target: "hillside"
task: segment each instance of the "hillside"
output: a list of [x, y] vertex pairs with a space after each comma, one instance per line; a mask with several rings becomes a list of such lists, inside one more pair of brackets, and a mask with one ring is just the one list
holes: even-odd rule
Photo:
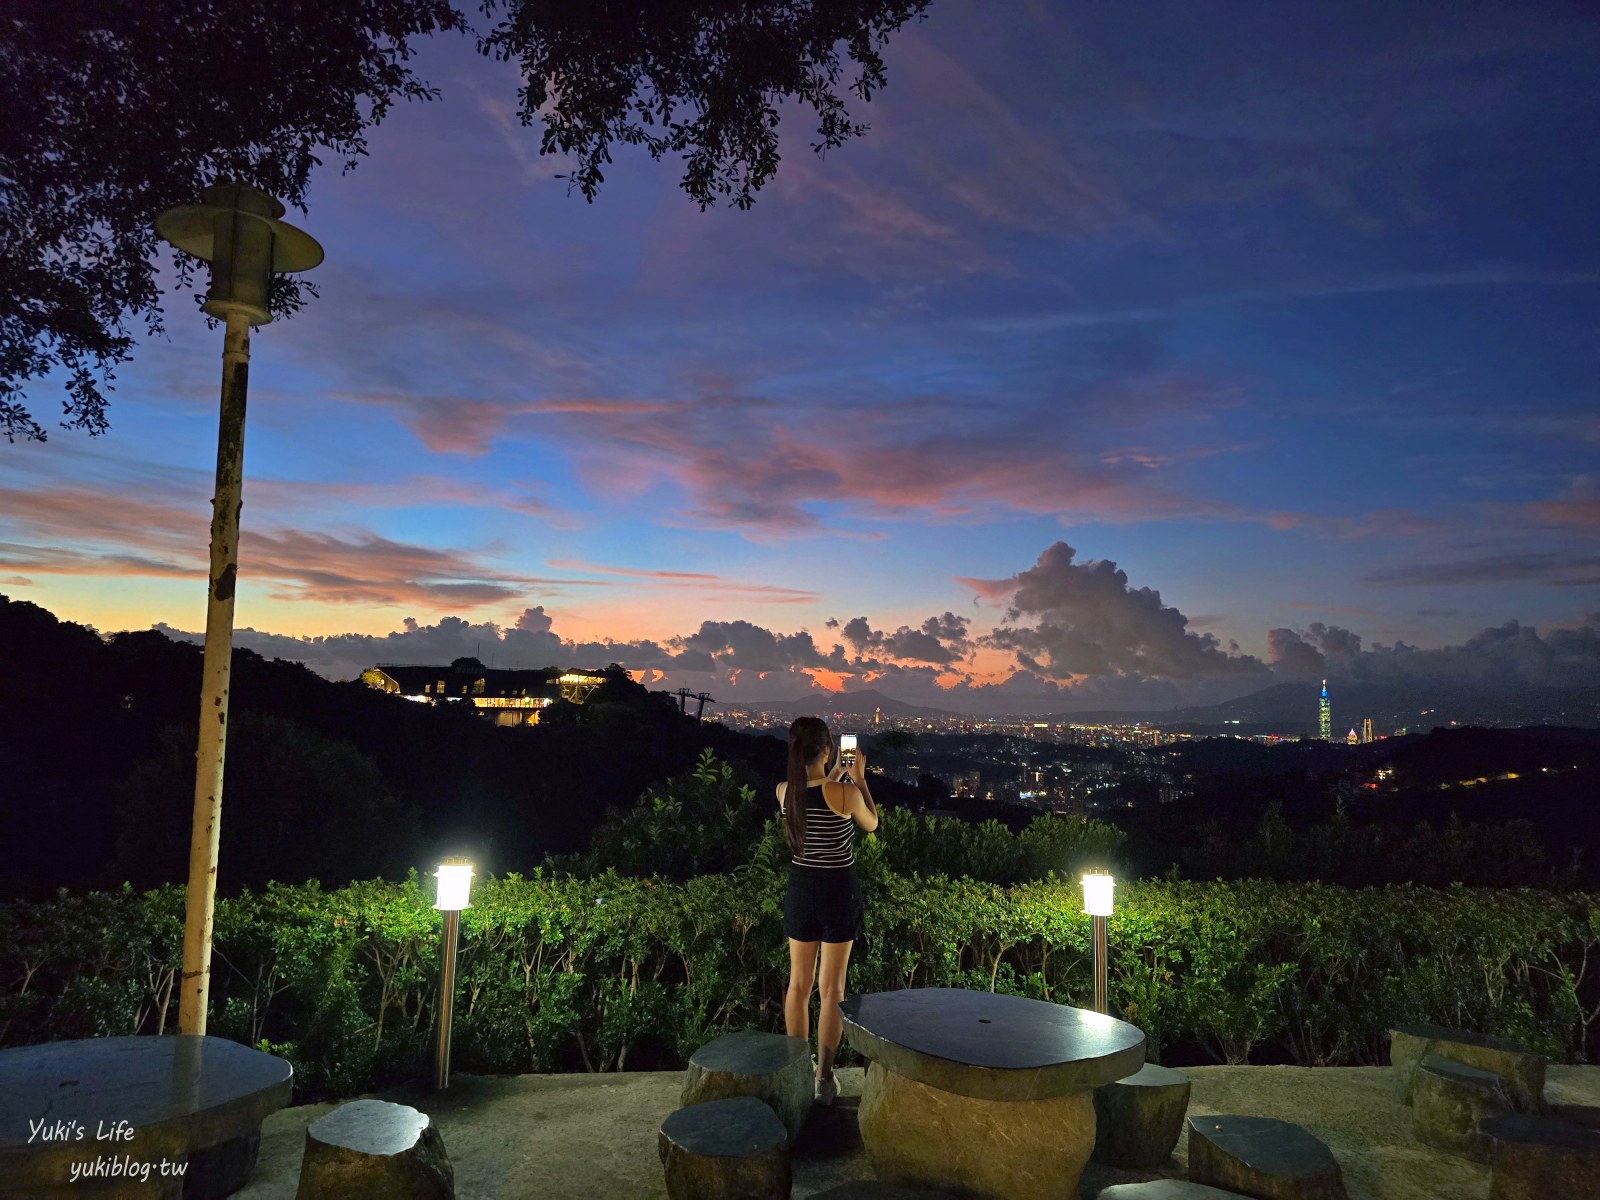
[[[280, 879], [318, 878], [326, 885], [432, 867], [442, 853], [470, 853], [485, 871], [530, 871], [549, 853], [580, 850], [607, 808], [634, 803], [648, 785], [688, 769], [705, 747], [742, 768], [754, 783], [782, 775], [782, 745], [681, 716], [675, 705], [620, 676], [599, 688], [581, 708], [558, 703], [535, 728], [496, 728], [461, 708], [423, 706], [352, 682], [331, 683], [301, 665], [235, 651], [221, 853], [223, 891]], [[0, 598], [0, 839], [0, 898], [36, 897], [60, 887], [150, 885], [185, 879], [202, 651], [151, 631], [101, 636], [31, 604]]]

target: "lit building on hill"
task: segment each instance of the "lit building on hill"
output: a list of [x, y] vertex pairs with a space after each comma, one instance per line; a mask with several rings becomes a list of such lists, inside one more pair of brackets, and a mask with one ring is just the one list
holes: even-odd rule
[[490, 669], [474, 658], [459, 658], [446, 667], [421, 665], [379, 664], [362, 672], [361, 681], [371, 687], [415, 701], [433, 704], [452, 703], [469, 705], [497, 725], [510, 726], [537, 724], [542, 710], [559, 698], [580, 705], [606, 678], [600, 673], [557, 669]]
[[1356, 745], [1360, 743], [1359, 736], [1353, 727], [1349, 730], [1345, 740], [1348, 745]]
[[1319, 736], [1322, 741], [1332, 741], [1331, 730], [1332, 726], [1331, 715], [1331, 704], [1328, 694], [1326, 681], [1324, 678], [1319, 703]]

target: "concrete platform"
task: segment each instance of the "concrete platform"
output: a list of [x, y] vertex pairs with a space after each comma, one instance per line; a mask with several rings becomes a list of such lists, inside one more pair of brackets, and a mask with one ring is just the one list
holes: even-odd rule
[[[442, 1095], [413, 1087], [377, 1093], [378, 1097], [412, 1105], [435, 1117], [454, 1167], [458, 1200], [666, 1198], [666, 1190], [656, 1142], [660, 1121], [679, 1106], [682, 1071], [620, 1074], [500, 1077], [452, 1076], [452, 1088]], [[1273, 1117], [1303, 1125], [1327, 1143], [1340, 1162], [1351, 1200], [1488, 1200], [1490, 1168], [1433, 1151], [1412, 1137], [1410, 1111], [1399, 1104], [1389, 1068], [1213, 1067], [1185, 1069], [1193, 1082], [1189, 1114], [1235, 1113]], [[872, 1179], [854, 1122], [864, 1076], [860, 1069], [840, 1069], [840, 1103], [831, 1109], [818, 1106], [794, 1150], [794, 1198], [803, 1200], [844, 1182]], [[335, 1106], [328, 1104], [285, 1109], [265, 1118], [258, 1170], [240, 1200], [294, 1200], [306, 1125]], [[1552, 1065], [1545, 1096], [1551, 1104], [1600, 1105], [1600, 1067]], [[1091, 1163], [1084, 1169], [1080, 1195], [1087, 1200], [1112, 1183], [1185, 1177], [1186, 1132], [1166, 1167], [1125, 1171]]]

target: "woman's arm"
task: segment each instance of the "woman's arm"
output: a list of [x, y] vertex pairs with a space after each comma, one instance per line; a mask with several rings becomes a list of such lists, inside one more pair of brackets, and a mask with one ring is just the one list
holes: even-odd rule
[[867, 781], [868, 777], [867, 764], [864, 753], [858, 750], [853, 775], [855, 788], [859, 794], [858, 808], [851, 814], [864, 832], [872, 832], [878, 827], [879, 815]]

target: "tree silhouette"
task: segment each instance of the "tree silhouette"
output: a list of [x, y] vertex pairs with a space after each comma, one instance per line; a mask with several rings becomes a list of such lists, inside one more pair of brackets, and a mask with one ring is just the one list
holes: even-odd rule
[[[114, 369], [132, 356], [135, 328], [162, 331], [154, 219], [164, 208], [193, 202], [202, 188], [224, 177], [255, 186], [303, 210], [310, 175], [325, 147], [349, 169], [367, 152], [366, 134], [398, 100], [437, 96], [408, 66], [418, 38], [444, 31], [470, 32], [467, 17], [447, 0], [343, 0], [263, 4], [255, 0], [189, 0], [175, 4], [103, 3], [98, 0], [11, 0], [0, 30], [0, 292], [0, 429], [10, 441], [47, 438], [25, 403], [28, 382], [58, 372], [65, 380], [62, 427], [102, 434]], [[929, 0], [582, 0], [481, 0], [490, 27], [477, 33], [480, 52], [521, 67], [520, 113], [523, 124], [544, 126], [539, 149], [577, 161], [568, 183], [592, 202], [615, 143], [642, 146], [654, 157], [683, 156], [682, 188], [703, 208], [722, 196], [745, 208], [778, 167], [778, 104], [794, 99], [815, 111], [819, 154], [865, 132], [845, 107], [844, 91], [864, 101], [886, 81], [880, 46]], [[317, 294], [314, 285], [279, 275], [270, 300], [274, 316], [291, 315]], [[179, 282], [188, 283], [196, 261], [173, 252]], [[846, 88], [839, 47], [856, 69]]]

